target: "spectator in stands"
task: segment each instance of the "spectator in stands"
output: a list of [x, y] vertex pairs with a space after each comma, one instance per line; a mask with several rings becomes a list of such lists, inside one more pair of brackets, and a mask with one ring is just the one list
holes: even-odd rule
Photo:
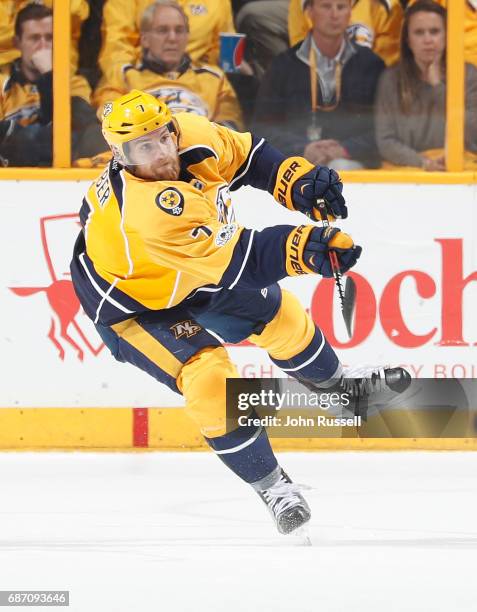
[[[52, 43], [53, 29], [51, 9], [43, 5], [32, 3], [23, 8], [18, 14], [15, 23], [15, 43], [20, 52], [20, 57], [0, 70], [0, 156], [4, 165], [29, 166], [50, 165], [52, 158], [52, 114], [53, 110], [52, 87]], [[71, 81], [73, 142], [73, 159], [88, 157], [104, 151], [106, 147], [94, 110], [89, 104], [90, 90], [84, 77], [73, 76]]]
[[233, 0], [232, 4], [234, 12], [236, 30], [247, 35], [245, 54], [246, 59], [256, 77], [261, 79], [274, 57], [288, 48], [288, 10], [289, 0]]
[[[17, 13], [23, 8], [31, 2], [31, 0], [12, 0], [8, 2], [0, 1], [0, 66], [11, 63], [20, 56], [20, 52], [14, 44], [14, 24]], [[72, 40], [71, 53], [72, 71], [76, 72], [78, 65], [78, 42], [80, 37], [82, 24], [87, 18], [89, 14], [89, 6], [87, 0], [71, 0], [71, 5], [70, 9], [71, 15]], [[35, 4], [42, 4], [52, 9], [53, 0], [40, 0]]]
[[100, 109], [107, 100], [111, 101], [133, 89], [145, 90], [167, 103], [172, 112], [186, 111], [205, 116], [212, 120], [232, 128], [241, 128], [241, 112], [236, 96], [224, 73], [217, 67], [211, 67], [205, 64], [194, 64], [186, 53], [189, 34], [188, 18], [183, 9], [175, 0], [158, 0], [144, 11], [140, 25], [141, 35], [142, 61], [134, 66], [123, 66], [113, 65], [104, 75], [95, 93], [95, 103]]
[[[394, 64], [399, 58], [399, 40], [403, 11], [399, 0], [353, 0], [349, 31], [352, 40], [370, 48], [385, 61], [388, 66]], [[290, 0], [289, 17], [289, 32], [290, 44], [294, 45], [303, 39], [312, 25], [304, 9], [306, 3], [305, 0]]]
[[[103, 13], [103, 45], [99, 58], [100, 66], [104, 74], [114, 63], [122, 65], [136, 63], [140, 55], [140, 26], [141, 18], [146, 8], [151, 4], [153, 0], [106, 0]], [[190, 32], [187, 52], [193, 62], [201, 61], [209, 64], [218, 65], [219, 59], [219, 32], [233, 32], [234, 28], [230, 0], [202, 0], [196, 3], [192, 3], [187, 0], [178, 0], [189, 19]]]
[[[464, 53], [465, 61], [474, 65], [477, 66], [477, 0], [466, 0], [465, 7], [464, 38], [464, 43], [465, 49]], [[445, 8], [447, 7], [447, 0], [436, 0], [438, 4]], [[403, 0], [405, 5], [410, 6], [416, 2], [416, 0]]]
[[304, 155], [311, 163], [331, 166], [338, 169], [355, 169], [363, 167], [377, 167], [378, 157], [374, 139], [373, 116], [374, 95], [379, 77], [385, 66], [383, 61], [368, 48], [356, 44], [349, 39], [346, 33], [351, 13], [351, 0], [307, 0], [306, 7], [313, 27], [303, 41], [275, 58], [261, 86], [256, 104], [255, 131], [260, 133], [287, 155]]
[[[445, 170], [444, 149], [445, 145], [446, 73], [446, 10], [431, 0], [419, 0], [406, 10], [401, 39], [401, 61], [397, 66], [387, 69], [380, 80], [376, 104], [376, 136], [379, 149], [383, 159], [391, 164], [402, 166], [420, 167], [429, 171]], [[477, 151], [477, 69], [470, 64], [466, 64], [466, 147], [468, 151]]]

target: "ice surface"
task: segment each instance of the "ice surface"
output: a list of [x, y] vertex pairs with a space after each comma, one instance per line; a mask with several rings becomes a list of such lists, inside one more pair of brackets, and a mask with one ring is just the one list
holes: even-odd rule
[[306, 494], [314, 514], [309, 530], [312, 546], [305, 546], [303, 538], [277, 535], [265, 506], [251, 489], [228, 472], [218, 459], [209, 453], [79, 454], [75, 453], [23, 454], [0, 454], [0, 590], [70, 590], [70, 610], [77, 612], [228, 611], [344, 612], [477, 611], [477, 453], [282, 453], [280, 462], [295, 480], [314, 487]]

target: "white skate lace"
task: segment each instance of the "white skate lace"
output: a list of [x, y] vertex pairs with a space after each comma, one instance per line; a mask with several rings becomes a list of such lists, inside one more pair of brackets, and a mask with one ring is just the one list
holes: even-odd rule
[[344, 368], [342, 378], [340, 382], [345, 391], [353, 395], [360, 395], [358, 396], [369, 395], [375, 392], [386, 390], [387, 388], [385, 376], [385, 370], [387, 366], [360, 366], [362, 367], [348, 368]]
[[303, 485], [288, 482], [281, 476], [280, 480], [271, 487], [263, 491], [262, 494], [270, 508], [277, 517], [286, 510], [299, 504], [303, 504], [303, 499], [299, 492], [304, 488]]

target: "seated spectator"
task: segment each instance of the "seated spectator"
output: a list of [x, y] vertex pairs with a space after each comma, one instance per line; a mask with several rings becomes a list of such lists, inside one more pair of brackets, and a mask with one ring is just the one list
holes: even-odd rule
[[[370, 47], [378, 55], [383, 59], [388, 66], [394, 64], [399, 58], [399, 38], [403, 11], [399, 0], [353, 0], [349, 32], [352, 39], [359, 44]], [[289, 17], [289, 32], [290, 44], [294, 45], [304, 39], [311, 25], [304, 9], [305, 0], [290, 0]]]
[[235, 93], [224, 74], [219, 68], [201, 64], [193, 64], [186, 52], [189, 34], [188, 19], [182, 7], [174, 0], [158, 0], [146, 9], [141, 21], [141, 37], [142, 61], [134, 66], [112, 66], [104, 75], [95, 93], [95, 103], [101, 111], [104, 102], [116, 99], [132, 89], [144, 90], [164, 101], [175, 112], [185, 111], [205, 116], [212, 120], [232, 128], [241, 127], [241, 112]]
[[[152, 0], [105, 0], [103, 15], [103, 44], [99, 58], [99, 63], [103, 74], [115, 63], [122, 65], [136, 63], [140, 55], [140, 26], [141, 18], [146, 8], [152, 4]], [[178, 0], [189, 20], [190, 32], [187, 52], [193, 62], [202, 62], [218, 66], [219, 58], [219, 32], [233, 32], [234, 28], [230, 0], [203, 0], [199, 3], [192, 3], [185, 0]]]
[[[0, 66], [11, 63], [20, 56], [18, 48], [14, 44], [14, 25], [16, 14], [23, 8], [31, 2], [31, 0], [14, 0], [9, 2], [0, 2]], [[71, 51], [71, 60], [73, 73], [77, 71], [78, 65], [78, 44], [80, 37], [82, 24], [87, 18], [89, 14], [89, 6], [87, 0], [71, 0], [71, 34], [72, 38]], [[44, 0], [35, 2], [52, 8], [53, 0]]]
[[[3, 165], [24, 166], [41, 166], [50, 165], [52, 160], [52, 116], [53, 110], [52, 87], [53, 82], [52, 69], [52, 43], [53, 29], [51, 9], [42, 5], [32, 3], [23, 8], [18, 14], [15, 23], [15, 43], [20, 52], [20, 57], [11, 64], [0, 69], [0, 155]], [[71, 81], [72, 107], [72, 154], [73, 159], [93, 156], [107, 149], [94, 110], [89, 104], [90, 90], [86, 80], [79, 76], [74, 76]]]
[[[477, 0], [466, 0], [465, 7], [464, 38], [464, 55], [465, 61], [474, 65], [477, 66]], [[442, 7], [447, 8], [447, 0], [436, 0]], [[416, 2], [416, 0], [403, 0], [405, 5], [410, 6]]]
[[338, 169], [353, 169], [378, 166], [378, 156], [374, 139], [373, 110], [375, 91], [379, 77], [385, 66], [383, 61], [368, 48], [356, 44], [348, 38], [347, 33], [351, 11], [351, 0], [308, 0], [306, 6], [313, 27], [304, 41], [275, 58], [261, 85], [256, 103], [255, 132], [260, 133], [287, 155], [304, 155], [311, 163], [331, 166]]
[[[446, 84], [446, 10], [431, 0], [420, 0], [406, 10], [401, 39], [401, 61], [397, 66], [387, 69], [383, 74], [379, 84], [376, 105], [376, 135], [378, 147], [383, 159], [391, 164], [402, 166], [420, 167], [429, 171], [445, 170]], [[477, 69], [470, 64], [466, 64], [466, 124], [465, 143], [468, 151], [477, 151]]]
[[288, 10], [289, 0], [233, 0], [232, 4], [234, 11], [235, 24], [237, 31], [246, 34], [245, 58], [257, 78], [261, 79], [274, 57], [288, 48]]

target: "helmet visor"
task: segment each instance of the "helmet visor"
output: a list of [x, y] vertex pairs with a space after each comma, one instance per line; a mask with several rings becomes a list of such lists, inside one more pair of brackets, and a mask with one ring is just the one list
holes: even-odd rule
[[148, 164], [162, 159], [166, 161], [172, 156], [177, 156], [177, 149], [174, 141], [167, 126], [164, 126], [137, 138], [127, 142], [122, 145], [122, 162], [126, 165], [135, 166]]

